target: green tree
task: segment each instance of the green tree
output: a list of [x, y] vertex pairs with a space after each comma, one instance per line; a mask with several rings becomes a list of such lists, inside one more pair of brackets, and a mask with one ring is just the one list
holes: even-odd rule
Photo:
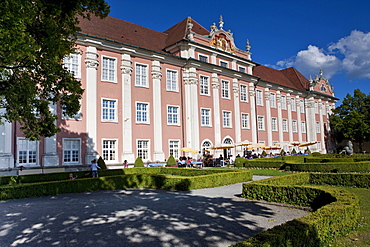
[[333, 115], [329, 119], [335, 134], [337, 141], [340, 142], [344, 139], [350, 139], [359, 144], [360, 153], [362, 151], [362, 147], [364, 142], [370, 140], [370, 95], [363, 94], [359, 89], [355, 89], [353, 96], [348, 93], [343, 100], [340, 106], [333, 110]]
[[89, 18], [91, 14], [104, 18], [109, 14], [109, 5], [103, 0], [34, 0], [30, 1], [20, 0], [3, 0], [0, 7], [0, 108], [5, 108], [5, 112], [0, 117], [0, 121], [15, 121], [19, 122], [26, 137], [35, 139], [52, 136], [60, 130], [54, 125], [57, 117], [49, 108], [49, 104], [59, 104], [66, 115], [71, 116], [77, 113], [80, 107], [79, 101], [83, 92], [80, 82], [69, 72], [63, 66], [62, 61], [65, 56], [74, 52], [76, 33], [80, 30], [78, 26], [78, 18]]

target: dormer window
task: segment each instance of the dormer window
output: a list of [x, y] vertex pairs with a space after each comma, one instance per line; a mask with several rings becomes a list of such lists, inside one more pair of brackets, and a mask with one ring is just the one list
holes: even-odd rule
[[220, 61], [220, 66], [224, 68], [228, 68], [228, 63], [224, 61]]
[[325, 86], [324, 85], [323, 83], [320, 88], [321, 91], [326, 92], [327, 90]]
[[208, 57], [203, 55], [199, 55], [199, 60], [202, 62], [207, 62], [208, 64]]

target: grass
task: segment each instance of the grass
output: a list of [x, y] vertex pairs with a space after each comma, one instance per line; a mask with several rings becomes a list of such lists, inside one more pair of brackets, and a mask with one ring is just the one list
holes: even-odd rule
[[357, 229], [350, 233], [346, 236], [336, 238], [333, 243], [328, 246], [333, 247], [361, 247], [370, 246], [370, 229], [369, 231], [370, 225], [370, 189], [352, 188], [346, 188], [351, 192], [355, 194], [359, 197], [360, 201], [361, 218]]

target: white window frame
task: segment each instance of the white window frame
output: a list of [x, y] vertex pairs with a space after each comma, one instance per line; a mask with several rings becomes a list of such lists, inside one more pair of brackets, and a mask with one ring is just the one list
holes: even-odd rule
[[263, 106], [263, 99], [262, 90], [257, 89], [256, 92], [256, 102], [257, 106]]
[[[75, 78], [81, 78], [81, 53], [79, 52], [75, 52], [64, 57], [63, 61], [63, 65], [65, 69], [66, 69], [73, 74]], [[78, 67], [75, 69], [73, 68]]]
[[265, 130], [264, 116], [258, 116], [257, 119], [257, 124], [258, 130], [262, 130], [261, 131]]
[[200, 79], [199, 81], [200, 89], [199, 87], [200, 93], [200, 95], [204, 95], [209, 96], [210, 94], [210, 83], [209, 79], [210, 79], [208, 76], [200, 75]]
[[297, 120], [292, 120], [292, 132], [297, 133], [298, 132], [297, 129]]
[[316, 123], [316, 133], [319, 133], [317, 134], [321, 133], [321, 128], [320, 123], [318, 120]]
[[[150, 140], [148, 139], [137, 139], [136, 141], [137, 157], [141, 157], [143, 161], [147, 161], [150, 160]], [[146, 144], [146, 147], [143, 147], [139, 148], [139, 143]], [[141, 152], [144, 155], [140, 155]]]
[[296, 112], [296, 102], [295, 98], [291, 97], [291, 110], [292, 112]]
[[226, 128], [232, 128], [232, 112], [230, 111], [222, 111], [223, 123], [223, 127]]
[[326, 114], [326, 112], [325, 103], [322, 103], [321, 108], [322, 106], [321, 111], [321, 113], [324, 117]]
[[168, 69], [166, 71], [166, 87], [167, 91], [179, 92], [178, 91], [178, 71], [174, 70]]
[[230, 82], [226, 80], [222, 80], [221, 82], [222, 88], [222, 92], [221, 94], [222, 98], [226, 99], [230, 99]]
[[238, 71], [242, 73], [246, 73], [247, 70], [246, 67], [240, 66], [238, 67]]
[[306, 133], [306, 123], [307, 122], [303, 121], [301, 123], [301, 131], [302, 133]]
[[287, 110], [286, 100], [286, 96], [285, 95], [281, 95], [281, 109], [283, 110]]
[[288, 120], [287, 119], [283, 119], [282, 122], [282, 131], [284, 132], [288, 132]]
[[274, 93], [270, 93], [270, 108], [276, 108], [276, 94]]
[[221, 60], [220, 59], [219, 63], [221, 67], [225, 68], [229, 68], [229, 63], [227, 61]]
[[318, 106], [318, 102], [316, 100], [314, 103], [314, 108], [315, 114], [319, 114]]
[[249, 113], [242, 113], [241, 116], [241, 125], [242, 129], [250, 129]]
[[271, 120], [271, 127], [272, 131], [278, 131], [278, 125], [277, 118], [276, 117], [272, 117]]
[[[113, 57], [103, 56], [102, 57], [102, 63], [101, 76], [101, 80], [105, 82], [112, 82], [117, 83], [117, 68], [116, 70], [117, 64], [117, 59]], [[105, 67], [105, 61], [108, 61], [108, 67]], [[111, 68], [111, 62], [113, 62], [113, 68]], [[112, 78], [111, 73], [113, 70], [113, 76]], [[104, 72], [107, 71], [107, 73]], [[106, 78], [105, 76], [106, 74]]]
[[[22, 137], [17, 137], [17, 164], [20, 166], [27, 166], [25, 167], [37, 166], [39, 163], [39, 141], [32, 141], [26, 138]], [[25, 156], [26, 162], [24, 163], [20, 163], [20, 152], [25, 152], [26, 158]], [[25, 148], [20, 142], [24, 142]], [[35, 158], [30, 159], [31, 155]], [[35, 147], [35, 149], [29, 149], [33, 147]], [[32, 155], [31, 152], [36, 152]], [[35, 160], [34, 161], [36, 162], [29, 162], [31, 161]]]
[[70, 117], [66, 115], [65, 116], [65, 112], [66, 111], [62, 110], [62, 115], [61, 119], [64, 120], [74, 120], [78, 121], [82, 120], [82, 110], [81, 112], [82, 106], [82, 100], [78, 101], [80, 102], [80, 109], [76, 114], [71, 117]]
[[[62, 141], [63, 145], [63, 149], [62, 150], [63, 154], [62, 160], [63, 164], [70, 165], [79, 165], [82, 163], [81, 158], [81, 145], [82, 139], [80, 138], [63, 138]], [[72, 142], [74, 141], [78, 142], [78, 148], [66, 148], [67, 144], [66, 142]], [[73, 151], [78, 151], [78, 159], [77, 161], [73, 161]], [[69, 161], [65, 161], [66, 159], [66, 151], [69, 151], [70, 153], [71, 160]]]
[[[116, 99], [102, 98], [101, 101], [101, 121], [104, 122], [118, 122], [118, 115], [117, 117], [118, 111], [118, 100]], [[110, 110], [112, 110], [112, 108], [110, 106], [106, 107], [104, 107], [104, 101], [113, 102], [114, 102], [114, 106], [113, 111], [114, 109], [114, 117], [112, 120], [110, 117]], [[108, 113], [108, 118], [106, 119], [104, 119], [104, 110], [107, 109]]]
[[243, 102], [248, 102], [248, 89], [247, 85], [242, 85], [241, 83], [240, 88], [240, 101]]
[[300, 100], [300, 111], [301, 113], [305, 113], [304, 101], [302, 100]]
[[[102, 139], [102, 156], [103, 160], [107, 163], [117, 163], [118, 161], [118, 156], [117, 154], [119, 149], [118, 148], [118, 139]], [[106, 144], [110, 145], [107, 148], [106, 146], [105, 148]], [[111, 145], [114, 144], [114, 146], [112, 149]], [[112, 157], [114, 158], [111, 158]]]
[[[135, 63], [135, 86], [138, 87], [143, 87], [148, 88], [149, 86], [148, 79], [149, 81], [148, 75], [149, 65], [147, 64], [139, 63]], [[145, 73], [142, 73], [143, 68], [145, 68]], [[141, 68], [139, 71], [138, 68]]]
[[[179, 126], [180, 124], [180, 108], [179, 106], [171, 105], [167, 105], [167, 125], [172, 125]], [[170, 112], [170, 109], [176, 109], [177, 111], [176, 113], [172, 112]], [[172, 122], [169, 120], [172, 119]], [[175, 120], [177, 121], [174, 121]]]
[[[211, 116], [211, 109], [207, 108], [202, 108], [200, 109], [201, 121], [201, 126], [206, 127], [212, 127]], [[207, 114], [209, 115], [204, 115], [205, 112], [209, 113]]]
[[[209, 60], [209, 56], [202, 54], [198, 54], [198, 60], [204, 62], [208, 63]], [[205, 58], [206, 61], [202, 61], [201, 57]]]
[[174, 158], [177, 159], [180, 157], [180, 140], [174, 140], [170, 139], [168, 142], [169, 148], [169, 155], [173, 155]]
[[[150, 124], [150, 104], [147, 102], [142, 102], [136, 101], [135, 104], [135, 120], [136, 124]], [[140, 112], [145, 113], [146, 119], [143, 119], [143, 115], [139, 120], [138, 117], [138, 112]], [[145, 110], [141, 109], [138, 110], [138, 106], [139, 104], [142, 105], [146, 105], [146, 109]]]

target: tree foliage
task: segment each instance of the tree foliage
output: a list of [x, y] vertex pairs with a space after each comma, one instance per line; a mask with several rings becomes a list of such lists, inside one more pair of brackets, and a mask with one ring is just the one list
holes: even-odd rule
[[359, 89], [355, 89], [353, 96], [348, 93], [343, 100], [340, 106], [333, 110], [334, 115], [330, 116], [330, 122], [335, 133], [336, 139], [340, 142], [344, 139], [350, 139], [359, 144], [360, 151], [362, 151], [362, 144], [370, 139], [370, 95], [363, 94]]
[[83, 92], [80, 82], [74, 78], [72, 74], [63, 67], [62, 61], [65, 56], [74, 52], [75, 35], [80, 30], [78, 26], [78, 18], [89, 18], [91, 14], [104, 18], [109, 12], [109, 5], [103, 0], [34, 0], [30, 1], [20, 0], [3, 0], [0, 6], [0, 98], [0, 108], [6, 109], [0, 115], [2, 121], [15, 121], [19, 122], [25, 135], [30, 138], [49, 137], [58, 132], [55, 122], [57, 118], [56, 114], [50, 109], [49, 104], [59, 104], [66, 115], [71, 116], [77, 113], [80, 107], [79, 101]]

